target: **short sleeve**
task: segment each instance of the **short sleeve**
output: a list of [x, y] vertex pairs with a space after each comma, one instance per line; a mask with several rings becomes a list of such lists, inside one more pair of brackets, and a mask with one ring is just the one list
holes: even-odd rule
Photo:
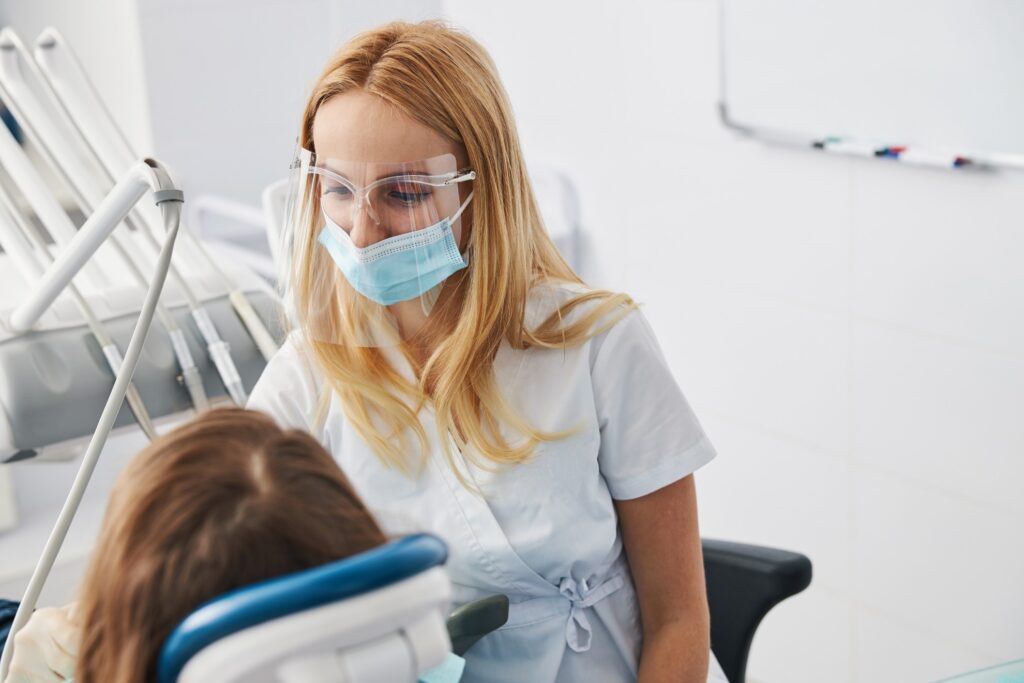
[[640, 311], [632, 311], [606, 333], [594, 337], [591, 348], [591, 374], [601, 438], [598, 459], [601, 472], [614, 499], [623, 500], [644, 496], [687, 476], [713, 459], [716, 453], [671, 373], [651, 327]]
[[256, 384], [250, 396], [246, 408], [269, 414], [284, 429], [299, 429], [310, 432], [319, 439], [319, 431], [314, 424], [316, 420], [320, 390], [311, 362], [299, 336], [293, 332], [270, 360]]

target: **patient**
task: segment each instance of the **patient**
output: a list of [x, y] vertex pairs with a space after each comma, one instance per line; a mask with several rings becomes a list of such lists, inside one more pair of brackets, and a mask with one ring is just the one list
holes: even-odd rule
[[[84, 625], [74, 671], [78, 683], [132, 683], [155, 679], [156, 661], [162, 645], [176, 625], [203, 602], [232, 589], [283, 574], [306, 569], [370, 549], [386, 539], [331, 456], [309, 434], [282, 430], [264, 414], [232, 408], [211, 411], [153, 442], [132, 461], [121, 476], [110, 499], [102, 532], [82, 585], [73, 620]], [[15, 663], [20, 666], [22, 637], [16, 638]], [[13, 667], [8, 680], [21, 680]], [[26, 639], [26, 647], [39, 645]]]

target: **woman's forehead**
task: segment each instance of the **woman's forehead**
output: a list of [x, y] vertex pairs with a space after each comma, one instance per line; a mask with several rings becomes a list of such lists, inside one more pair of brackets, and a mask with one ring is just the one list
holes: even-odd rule
[[456, 143], [422, 123], [404, 114], [378, 97], [360, 90], [332, 97], [322, 104], [318, 110], [313, 122], [313, 144], [318, 158], [363, 163], [397, 163], [421, 160], [448, 154], [457, 155], [460, 150]]
[[357, 183], [364, 183], [391, 178], [400, 178], [410, 176], [435, 176], [454, 173], [460, 167], [454, 155], [446, 154], [433, 157], [402, 162], [364, 162], [326, 157], [318, 154], [315, 163], [316, 167], [328, 170], [337, 175]]

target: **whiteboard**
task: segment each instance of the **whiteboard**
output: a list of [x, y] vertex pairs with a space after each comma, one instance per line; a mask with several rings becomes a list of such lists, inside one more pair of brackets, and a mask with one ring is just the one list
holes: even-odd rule
[[1013, 165], [1024, 162], [1024, 0], [721, 0], [721, 87], [723, 115], [731, 125], [772, 136], [811, 139], [838, 136], [953, 153]]

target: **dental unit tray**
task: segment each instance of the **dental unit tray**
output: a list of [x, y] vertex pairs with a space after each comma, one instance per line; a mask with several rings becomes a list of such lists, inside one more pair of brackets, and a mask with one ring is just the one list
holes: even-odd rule
[[[74, 458], [85, 447], [115, 380], [99, 346], [69, 300], [58, 300], [34, 330], [17, 336], [0, 327], [0, 463], [36, 458], [51, 460]], [[156, 324], [149, 334], [133, 379], [146, 407], [157, 424], [180, 421], [193, 410], [188, 392], [181, 382], [170, 339]], [[267, 363], [234, 310], [226, 290], [206, 286], [201, 298], [228, 346], [246, 390], [251, 390]], [[213, 403], [228, 403], [228, 395], [184, 301], [168, 286], [162, 300], [181, 325], [208, 395]], [[89, 297], [119, 348], [124, 349], [136, 324], [142, 292], [134, 288], [125, 288]], [[270, 288], [250, 273], [240, 273], [243, 287], [261, 319], [278, 341], [282, 337], [279, 301]], [[138, 428], [127, 405], [122, 407], [114, 425], [120, 431]], [[0, 303], [0, 320], [6, 315], [10, 301]], [[190, 283], [200, 287], [206, 278], [196, 277]]]

